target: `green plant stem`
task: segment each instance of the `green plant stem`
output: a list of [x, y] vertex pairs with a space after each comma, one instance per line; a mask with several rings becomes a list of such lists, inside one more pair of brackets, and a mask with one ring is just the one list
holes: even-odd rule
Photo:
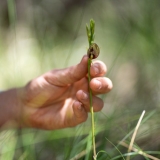
[[89, 84], [90, 84], [91, 78], [90, 73], [90, 69], [92, 61], [89, 57], [88, 62], [88, 78], [89, 92], [90, 106], [91, 117], [92, 131], [92, 138], [93, 152], [93, 156], [94, 160], [98, 159], [95, 157], [97, 157], [96, 152], [95, 137], [95, 127], [94, 118], [94, 114], [92, 100], [92, 91]]
[[16, 11], [15, 0], [7, 0], [8, 10], [9, 19], [10, 27], [11, 29], [13, 27], [15, 30], [16, 20]]

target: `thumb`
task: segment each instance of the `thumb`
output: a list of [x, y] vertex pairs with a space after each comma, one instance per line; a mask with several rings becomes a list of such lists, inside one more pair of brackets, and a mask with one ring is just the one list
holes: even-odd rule
[[80, 63], [74, 66], [69, 67], [64, 69], [59, 69], [48, 72], [44, 75], [44, 77], [47, 81], [48, 82], [53, 85], [61, 86], [65, 86], [69, 84], [73, 83], [81, 79], [86, 76], [87, 72], [87, 67], [88, 57], [86, 54], [82, 59]]

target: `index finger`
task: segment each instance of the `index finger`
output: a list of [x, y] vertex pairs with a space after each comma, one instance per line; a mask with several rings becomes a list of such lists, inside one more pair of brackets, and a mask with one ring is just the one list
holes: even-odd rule
[[91, 66], [90, 71], [91, 77], [100, 77], [105, 75], [107, 71], [107, 67], [106, 66], [102, 61], [98, 60], [97, 60], [93, 62]]
[[86, 76], [87, 72], [88, 68], [87, 70], [88, 57], [86, 54], [82, 59], [80, 63], [74, 66], [69, 67], [64, 69], [59, 69], [48, 72], [45, 74], [44, 75], [44, 79], [45, 77], [46, 81], [53, 85], [60, 86], [65, 86], [75, 82], [81, 79]]

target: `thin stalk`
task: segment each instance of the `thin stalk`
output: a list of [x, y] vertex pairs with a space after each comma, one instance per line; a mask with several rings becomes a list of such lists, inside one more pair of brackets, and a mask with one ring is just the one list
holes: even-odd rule
[[95, 22], [92, 18], [90, 21], [90, 25], [88, 26], [86, 23], [86, 30], [89, 44], [89, 48], [87, 52], [88, 58], [89, 56], [88, 63], [88, 78], [89, 92], [90, 106], [91, 118], [91, 122], [92, 130], [91, 128], [92, 136], [92, 140], [93, 152], [93, 156], [94, 160], [98, 159], [97, 158], [96, 150], [95, 139], [95, 129], [94, 114], [92, 100], [92, 91], [90, 87], [91, 76], [90, 75], [90, 68], [92, 63], [92, 59], [94, 59], [98, 57], [100, 50], [97, 44], [95, 42], [94, 44], [95, 32], [94, 34], [95, 28]]
[[96, 158], [97, 156], [96, 152], [95, 137], [95, 130], [94, 115], [93, 107], [92, 96], [92, 91], [89, 84], [90, 84], [91, 78], [90, 73], [90, 69], [92, 62], [92, 61], [89, 57], [88, 62], [88, 78], [89, 92], [90, 106], [91, 118], [92, 132], [92, 138], [93, 152], [93, 156], [94, 160], [98, 159]]

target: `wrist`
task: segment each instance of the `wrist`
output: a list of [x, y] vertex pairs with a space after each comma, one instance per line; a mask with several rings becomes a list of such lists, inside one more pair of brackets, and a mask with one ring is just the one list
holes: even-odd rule
[[20, 110], [21, 102], [19, 96], [20, 98], [19, 93], [19, 89], [13, 88], [15, 89], [11, 89], [6, 91], [0, 92], [0, 127], [11, 128], [15, 127], [19, 127], [21, 125], [19, 124]]

